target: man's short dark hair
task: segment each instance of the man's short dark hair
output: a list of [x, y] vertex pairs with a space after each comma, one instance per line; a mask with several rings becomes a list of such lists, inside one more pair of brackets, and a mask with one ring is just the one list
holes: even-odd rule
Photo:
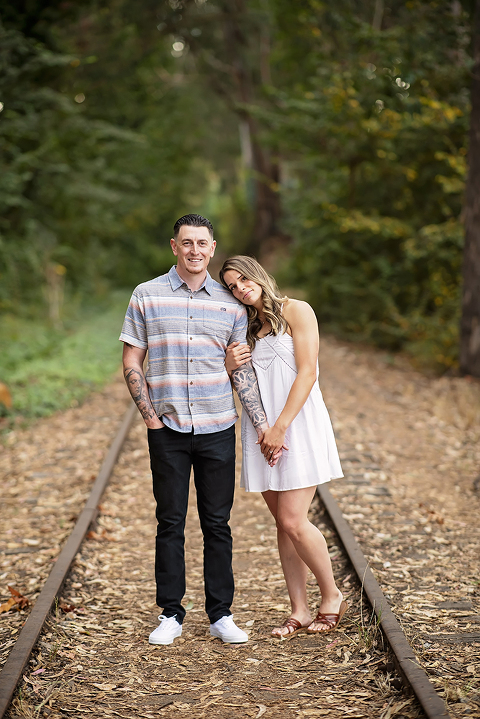
[[174, 226], [174, 238], [176, 241], [181, 227], [185, 225], [195, 227], [206, 227], [209, 231], [210, 236], [213, 241], [213, 226], [211, 222], [206, 218], [198, 214], [191, 213], [183, 216], [177, 220]]

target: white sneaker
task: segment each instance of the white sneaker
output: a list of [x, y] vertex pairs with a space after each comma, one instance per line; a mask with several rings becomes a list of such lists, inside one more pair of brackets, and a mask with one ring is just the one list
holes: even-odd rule
[[149, 644], [162, 645], [168, 645], [173, 643], [174, 639], [181, 636], [182, 632], [182, 625], [178, 623], [175, 616], [166, 618], [164, 615], [159, 615], [158, 619], [161, 621], [160, 625], [149, 635]]
[[210, 635], [221, 639], [225, 643], [243, 643], [248, 641], [248, 634], [236, 626], [233, 620], [233, 615], [223, 617], [213, 624], [210, 625]]

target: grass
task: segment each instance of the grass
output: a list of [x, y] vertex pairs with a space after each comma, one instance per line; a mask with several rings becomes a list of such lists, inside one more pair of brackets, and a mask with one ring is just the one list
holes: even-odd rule
[[33, 418], [47, 416], [56, 411], [77, 405], [91, 392], [101, 387], [111, 379], [121, 362], [121, 344], [118, 340], [129, 297], [128, 293], [115, 292], [99, 310], [86, 310], [74, 321], [70, 321], [68, 329], [60, 330], [49, 327], [45, 322], [18, 318], [10, 316], [2, 318], [0, 326], [0, 345], [2, 349], [0, 360], [0, 381], [7, 386], [12, 398], [13, 407], [8, 410], [0, 404], [0, 415], [5, 416], [7, 425], [19, 418]]

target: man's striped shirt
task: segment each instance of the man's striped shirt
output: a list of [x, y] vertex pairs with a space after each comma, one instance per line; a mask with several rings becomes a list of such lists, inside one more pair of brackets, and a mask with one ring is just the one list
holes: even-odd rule
[[173, 266], [169, 273], [140, 285], [133, 291], [119, 340], [148, 351], [148, 365], [146, 376], [151, 401], [157, 414], [169, 428], [179, 431], [206, 434], [227, 429], [237, 418], [230, 381], [224, 365], [226, 347], [234, 341], [246, 342], [247, 311], [223, 286], [213, 280], [208, 273], [205, 282], [199, 290], [192, 292]]

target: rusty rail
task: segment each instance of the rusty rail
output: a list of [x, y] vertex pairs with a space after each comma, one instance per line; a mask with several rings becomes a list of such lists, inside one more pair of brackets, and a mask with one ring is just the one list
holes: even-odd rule
[[91, 524], [98, 514], [98, 505], [108, 482], [137, 410], [133, 402], [125, 413], [120, 427], [103, 462], [86, 503], [68, 539], [56, 561], [38, 597], [0, 674], [0, 719], [4, 716], [13, 696], [14, 692], [37, 641], [51, 609], [60, 592], [71, 565], [84, 539]]
[[368, 562], [349, 525], [345, 519], [338, 505], [326, 485], [322, 484], [317, 487], [317, 492], [327, 511], [367, 597], [376, 615], [382, 631], [393, 653], [397, 667], [404, 680], [409, 684], [429, 719], [451, 719], [443, 701], [437, 693], [424, 670], [420, 665], [407, 640], [398, 621], [390, 608], [387, 600], [368, 565]]

